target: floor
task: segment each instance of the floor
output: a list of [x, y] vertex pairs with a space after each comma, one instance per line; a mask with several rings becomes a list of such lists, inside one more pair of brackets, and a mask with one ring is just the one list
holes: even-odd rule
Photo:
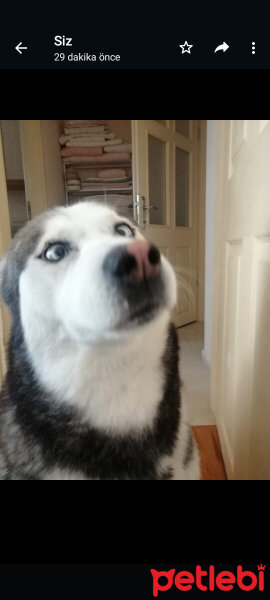
[[199, 450], [200, 456], [201, 478], [203, 480], [226, 480], [227, 478], [220, 445], [217, 429], [215, 425], [204, 426], [193, 426], [192, 429]]
[[210, 374], [208, 368], [202, 359], [203, 339], [203, 323], [199, 322], [195, 322], [178, 329], [180, 345], [180, 370], [182, 385], [182, 396], [188, 409], [189, 414], [189, 418], [191, 425], [215, 425], [215, 420], [210, 408]]
[[187, 407], [189, 415], [189, 419], [193, 429], [194, 436], [200, 451], [202, 480], [214, 480], [227, 479], [221, 451], [219, 439], [214, 417], [210, 407], [210, 375], [209, 370], [202, 358], [203, 340], [203, 323], [195, 322], [178, 329], [180, 345], [180, 367], [182, 386], [182, 397]]

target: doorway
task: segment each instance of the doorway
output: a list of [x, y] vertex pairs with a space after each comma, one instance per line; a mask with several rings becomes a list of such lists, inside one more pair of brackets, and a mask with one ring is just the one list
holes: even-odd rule
[[190, 120], [140, 120], [131, 122], [134, 148], [133, 162], [134, 166], [134, 183], [135, 217], [138, 224], [143, 230], [145, 237], [155, 243], [172, 264], [176, 272], [178, 287], [178, 299], [174, 315], [174, 323], [179, 327], [197, 320], [203, 320], [204, 310], [204, 246], [205, 164], [206, 121]]

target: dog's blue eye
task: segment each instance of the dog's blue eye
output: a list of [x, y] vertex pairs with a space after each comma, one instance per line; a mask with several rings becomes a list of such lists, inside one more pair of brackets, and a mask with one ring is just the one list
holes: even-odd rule
[[69, 251], [70, 249], [67, 243], [54, 243], [49, 246], [44, 253], [43, 256], [46, 260], [53, 262], [57, 262], [64, 258]]
[[134, 232], [133, 229], [127, 224], [125, 223], [115, 224], [115, 230], [119, 235], [127, 237], [132, 237], [134, 236]]

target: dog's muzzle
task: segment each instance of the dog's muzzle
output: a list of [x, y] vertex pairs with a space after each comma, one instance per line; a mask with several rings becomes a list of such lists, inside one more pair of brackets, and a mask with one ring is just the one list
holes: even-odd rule
[[142, 241], [136, 240], [124, 246], [119, 246], [110, 251], [104, 260], [103, 267], [107, 280], [116, 288], [120, 298], [127, 301], [127, 311], [123, 316], [123, 322], [136, 323], [144, 323], [152, 319], [160, 308], [164, 303], [164, 284], [161, 275], [161, 258], [159, 250], [153, 245], [149, 245], [146, 241]]
[[158, 276], [160, 272], [160, 252], [154, 245], [150, 245], [144, 241], [134, 241], [124, 246], [119, 246], [111, 251], [106, 257], [103, 266], [105, 273], [116, 280], [136, 285], [141, 283], [144, 280], [152, 279]]

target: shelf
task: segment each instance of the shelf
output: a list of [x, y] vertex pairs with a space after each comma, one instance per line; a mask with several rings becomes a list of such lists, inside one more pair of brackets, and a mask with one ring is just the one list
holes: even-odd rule
[[132, 161], [124, 163], [122, 163], [112, 162], [114, 163], [92, 163], [86, 164], [88, 163], [82, 163], [66, 162], [62, 164], [65, 166], [71, 166], [82, 169], [83, 168], [89, 169], [90, 168], [101, 168], [105, 169], [109, 168], [132, 167]]
[[[65, 183], [66, 201], [67, 205], [87, 198], [92, 199], [96, 197], [98, 201], [104, 200], [109, 202], [113, 202], [113, 196], [123, 197], [122, 204], [129, 201], [132, 210], [133, 205], [133, 187], [125, 188], [106, 188], [106, 183], [104, 188], [100, 188], [100, 187], [88, 190], [83, 189], [77, 190], [68, 190], [66, 178], [65, 176]], [[133, 164], [132, 163], [132, 159], [125, 161], [113, 162], [84, 162], [82, 163], [69, 161], [67, 156], [67, 162], [63, 162], [64, 177], [71, 167], [74, 171], [82, 169], [92, 171], [110, 169], [126, 168], [132, 171]], [[81, 178], [83, 178], [83, 174], [81, 174]]]
[[128, 189], [119, 188], [109, 189], [102, 189], [98, 188], [100, 189], [82, 190], [66, 190], [68, 194], [89, 194], [93, 193], [95, 194], [99, 193], [104, 195], [105, 194], [117, 194], [121, 193], [127, 195], [132, 195], [133, 191], [133, 189], [132, 188]]

